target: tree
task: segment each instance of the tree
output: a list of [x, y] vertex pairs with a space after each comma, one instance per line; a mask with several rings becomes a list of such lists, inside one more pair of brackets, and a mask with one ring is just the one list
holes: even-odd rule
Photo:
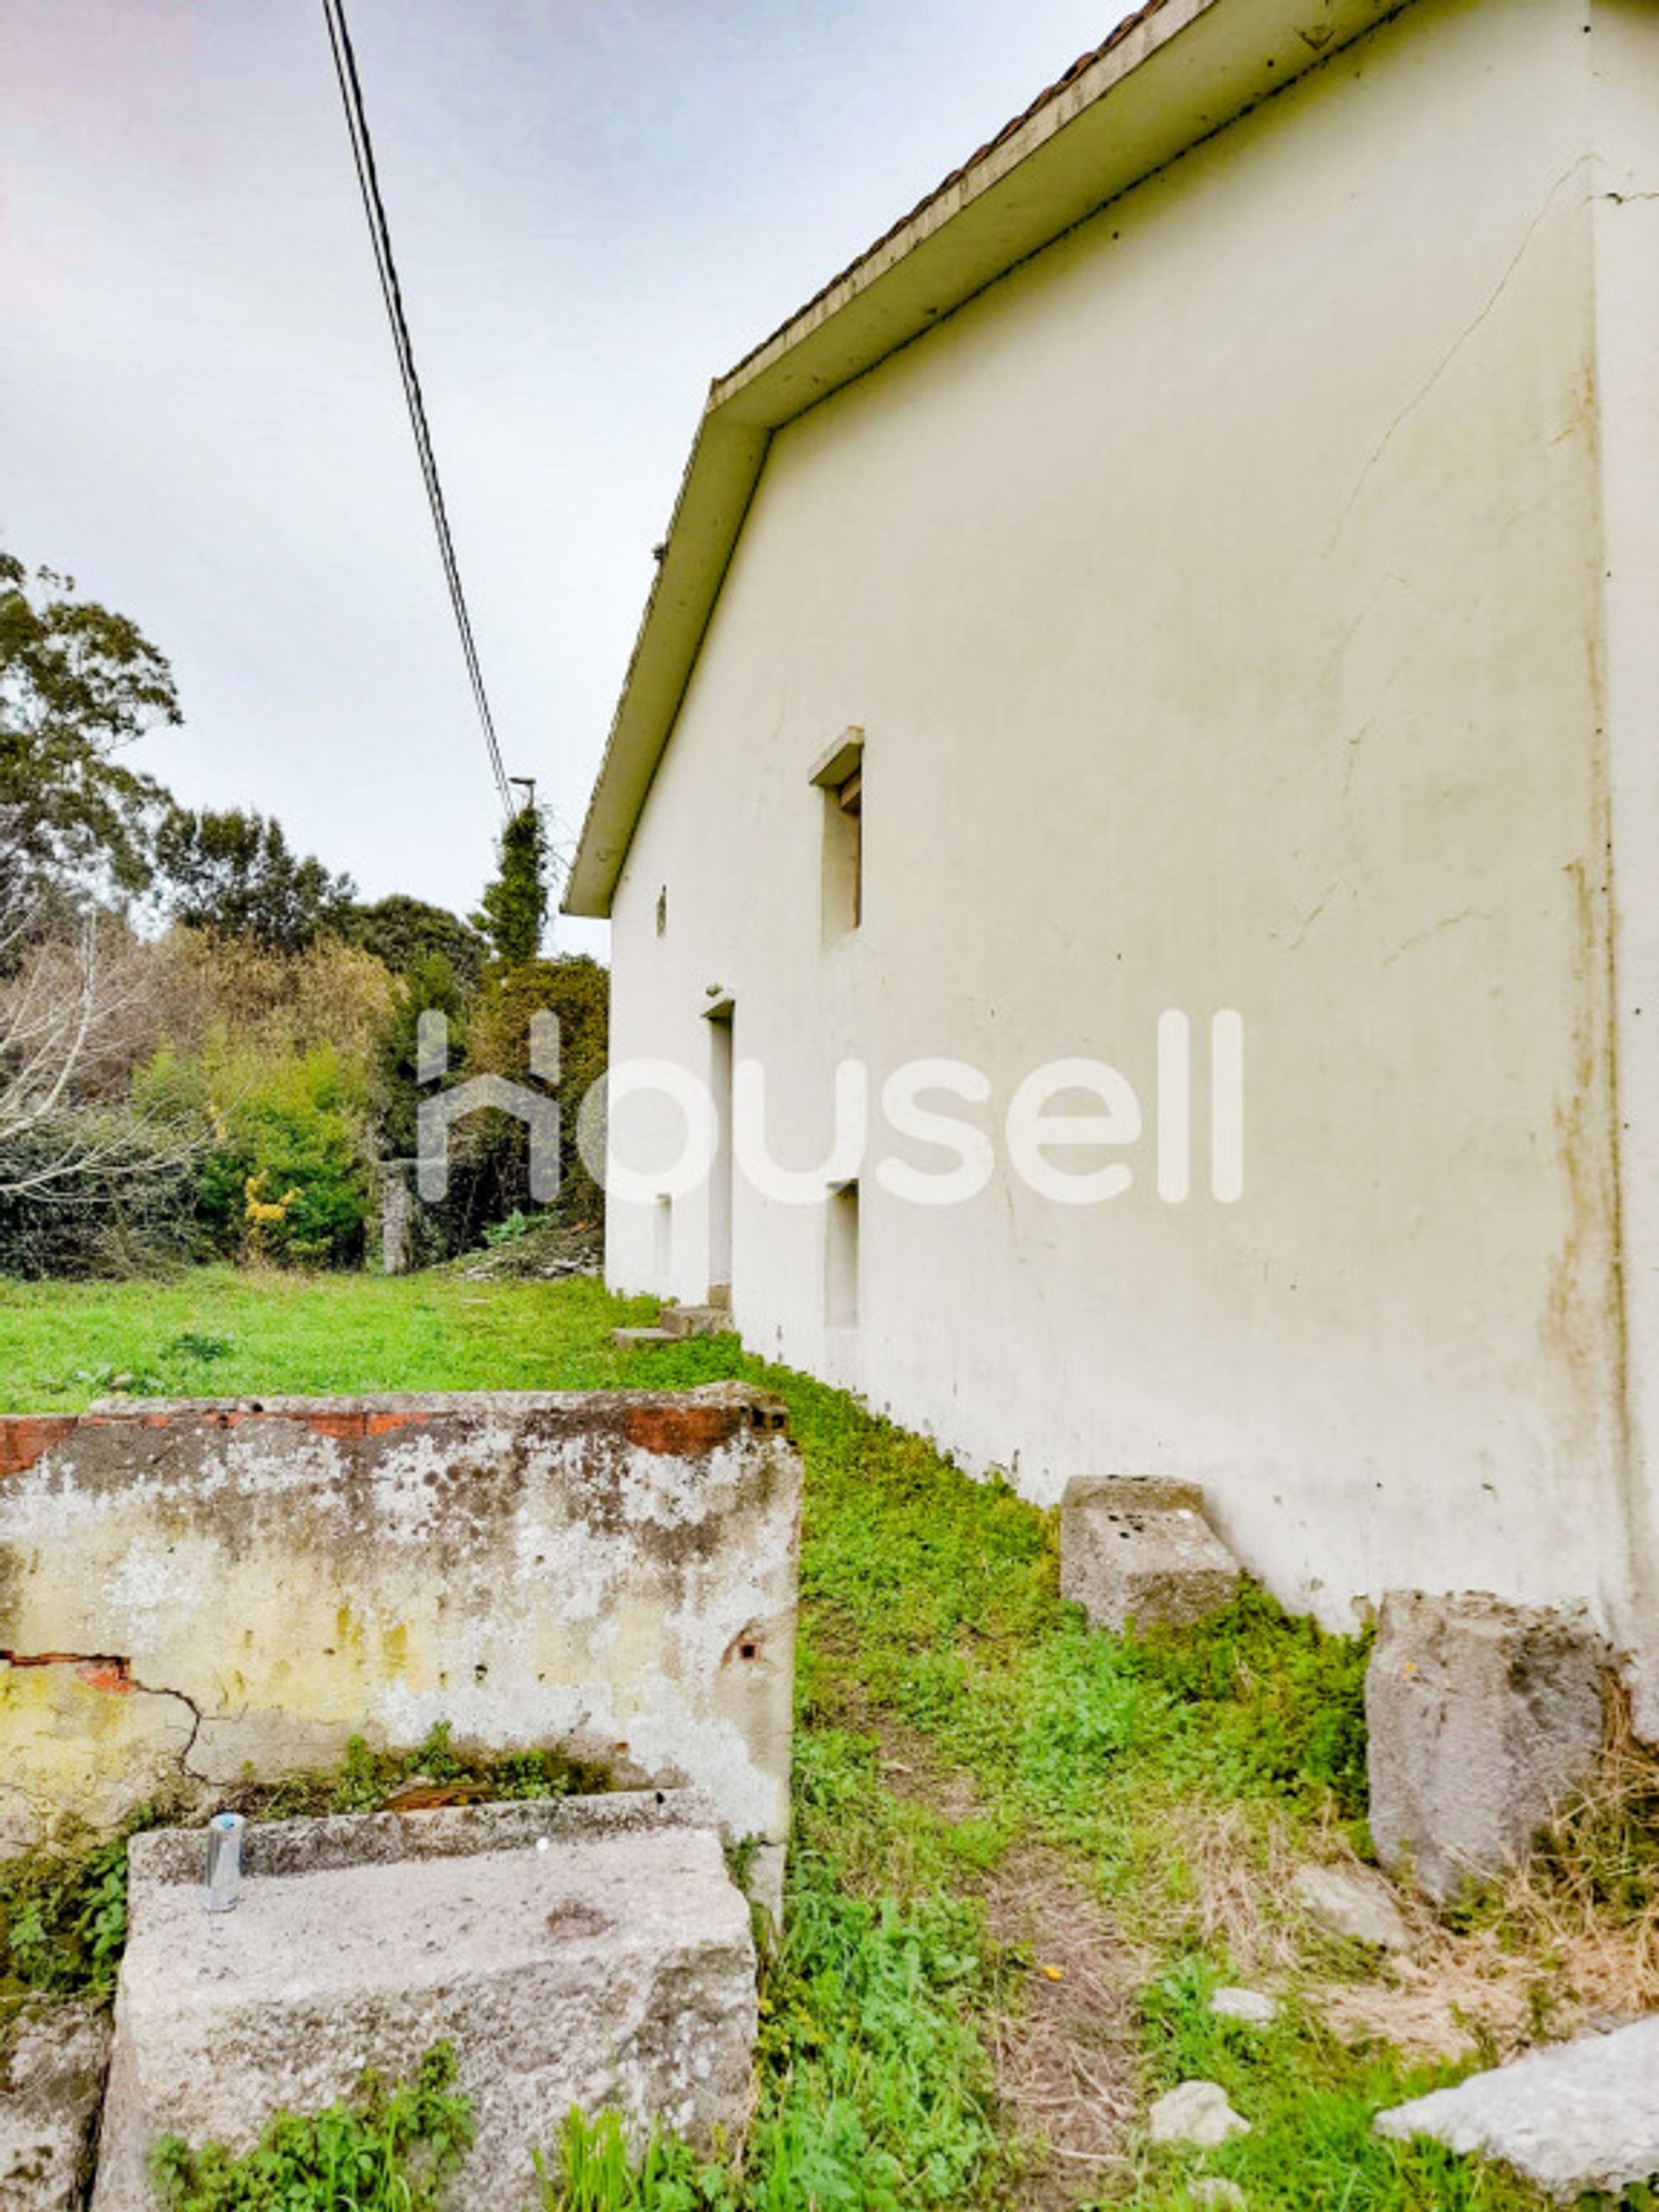
[[[608, 972], [589, 955], [569, 955], [529, 962], [488, 979], [468, 1033], [467, 1073], [493, 1072], [525, 1084], [534, 1082], [530, 1065], [531, 1023], [537, 1012], [552, 1012], [559, 1023], [560, 1178], [559, 1212], [567, 1223], [601, 1221], [604, 1197], [588, 1170], [578, 1148], [579, 1109], [588, 1091], [605, 1074], [608, 1054]], [[469, 1144], [474, 1157], [492, 1161], [500, 1212], [528, 1205], [528, 1145], [520, 1124], [493, 1114], [480, 1116]]]
[[9, 810], [0, 810], [0, 1271], [26, 1274], [84, 1271], [130, 1236], [175, 1240], [188, 1216], [189, 1172], [199, 1147], [199, 1133], [177, 1116], [135, 1109], [126, 1102], [124, 1063], [132, 1020], [143, 1018], [152, 955], [120, 918], [83, 900], [78, 909], [34, 876]]
[[487, 937], [496, 961], [508, 970], [537, 958], [549, 908], [549, 838], [541, 810], [532, 804], [523, 808], [508, 823], [500, 838], [499, 874], [484, 893], [480, 912], [473, 918], [474, 926]]
[[418, 1065], [419, 1023], [422, 1014], [432, 1010], [444, 1014], [458, 1042], [467, 996], [450, 962], [442, 952], [417, 955], [404, 974], [391, 1017], [379, 1041], [377, 1052], [383, 1153], [388, 1159], [414, 1159], [417, 1144], [417, 1110], [422, 1091]]
[[0, 552], [0, 806], [8, 824], [9, 866], [47, 880], [73, 881], [129, 893], [143, 891], [151, 880], [153, 830], [167, 800], [160, 784], [130, 767], [119, 755], [153, 727], [181, 720], [168, 663], [130, 620], [93, 601], [77, 600], [73, 581], [43, 568], [30, 574], [16, 556]]
[[474, 989], [491, 947], [480, 932], [448, 910], [403, 894], [394, 894], [372, 904], [355, 906], [343, 919], [342, 932], [348, 940], [380, 960], [396, 976], [409, 976], [418, 963], [436, 956], [443, 958], [463, 990]]
[[244, 810], [199, 813], [175, 807], [167, 813], [156, 838], [156, 862], [175, 919], [213, 934], [251, 941], [267, 950], [299, 952], [346, 924], [356, 888], [347, 875], [332, 876], [318, 860], [293, 854], [279, 823]]

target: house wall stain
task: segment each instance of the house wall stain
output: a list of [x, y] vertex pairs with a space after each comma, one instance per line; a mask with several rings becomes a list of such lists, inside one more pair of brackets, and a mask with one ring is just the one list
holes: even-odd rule
[[69, 1420], [0, 1421], [0, 1849], [24, 1848], [73, 1826], [105, 1829], [147, 1799], [200, 1803], [250, 1770], [265, 1779], [334, 1764], [354, 1733], [379, 1747], [410, 1747], [445, 1720], [461, 1745], [495, 1752], [553, 1745], [612, 1764], [622, 1781], [704, 1787], [730, 1833], [781, 1846], [786, 1834], [800, 1479], [781, 1408], [761, 1394], [722, 1385], [680, 1395], [487, 1394], [359, 1401], [144, 1403]]
[[[886, 1161], [934, 1168], [878, 1109], [861, 1172], [858, 1325], [830, 1310], [823, 1207], [785, 1205], [739, 1176], [726, 1222], [704, 1190], [607, 1209], [607, 1280], [696, 1304], [721, 1281], [751, 1348], [839, 1384], [1046, 1505], [1082, 1470], [1195, 1481], [1230, 1548], [1282, 1601], [1343, 1629], [1390, 1589], [1485, 1590], [1523, 1605], [1586, 1605], [1619, 1649], [1643, 1648], [1659, 1730], [1654, 1523], [1659, 1418], [1659, 912], [1649, 860], [1659, 836], [1656, 288], [1656, 14], [1642, 1], [1609, 17], [1515, 1], [1424, 0], [1189, 153], [775, 435], [636, 830], [613, 905], [613, 1052], [711, 1072], [708, 982], [732, 1001], [739, 1055], [765, 1067], [766, 1126], [791, 1166], [829, 1157], [837, 1067], [862, 1062], [872, 1093], [922, 1054], [975, 1069], [993, 1173], [977, 1197], [924, 1210], [883, 1179]], [[1056, 1206], [1015, 1170], [1004, 1116], [1033, 1071], [1072, 1055], [1103, 1059], [1135, 1090], [1142, 1135], [1109, 1155], [1132, 1179], [1109, 1204]], [[818, 759], [848, 727], [864, 732], [862, 919], [825, 947]], [[1244, 1023], [1244, 1192], [1234, 1205], [1206, 1187], [1205, 1034], [1221, 1008]], [[1172, 1009], [1192, 1023], [1192, 1189], [1165, 1204], [1157, 1177], [1158, 1020]], [[615, 1159], [635, 1170], [674, 1154], [678, 1120], [643, 1092], [610, 1119]], [[1614, 933], [1624, 1001], [1615, 1082]], [[672, 884], [673, 931], [654, 926], [661, 885]]]

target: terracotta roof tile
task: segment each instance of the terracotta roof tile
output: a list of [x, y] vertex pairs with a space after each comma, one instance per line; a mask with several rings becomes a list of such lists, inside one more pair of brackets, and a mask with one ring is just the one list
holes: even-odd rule
[[933, 202], [960, 183], [970, 171], [1071, 86], [1077, 79], [1168, 3], [1166, 0], [1145, 0], [1145, 4], [1117, 23], [1101, 45], [1084, 54], [1021, 111], [893, 223], [866, 249], [833, 276], [773, 331], [754, 346], [718, 382], [725, 382], [764, 351], [921, 214]]

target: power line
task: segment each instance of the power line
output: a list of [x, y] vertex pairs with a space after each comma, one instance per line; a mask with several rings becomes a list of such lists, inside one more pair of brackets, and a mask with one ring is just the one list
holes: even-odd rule
[[509, 817], [517, 810], [494, 727], [447, 513], [398, 280], [353, 45], [345, 16], [344, 0], [323, 0], [323, 8], [379, 280], [391, 330], [410, 417], [461, 643], [497, 788]]

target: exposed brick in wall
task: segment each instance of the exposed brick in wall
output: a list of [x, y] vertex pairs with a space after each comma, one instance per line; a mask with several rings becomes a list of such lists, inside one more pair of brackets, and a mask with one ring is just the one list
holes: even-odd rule
[[265, 1778], [334, 1764], [350, 1736], [408, 1748], [443, 1719], [459, 1743], [500, 1751], [556, 1745], [611, 1765], [619, 1781], [706, 1787], [731, 1832], [781, 1844], [786, 1829], [800, 1472], [780, 1405], [762, 1394], [726, 1383], [684, 1394], [475, 1394], [332, 1401], [111, 1402], [84, 1415], [0, 1418], [0, 1849], [37, 1839], [61, 1821], [107, 1826], [158, 1794], [203, 1801], [250, 1770]]

